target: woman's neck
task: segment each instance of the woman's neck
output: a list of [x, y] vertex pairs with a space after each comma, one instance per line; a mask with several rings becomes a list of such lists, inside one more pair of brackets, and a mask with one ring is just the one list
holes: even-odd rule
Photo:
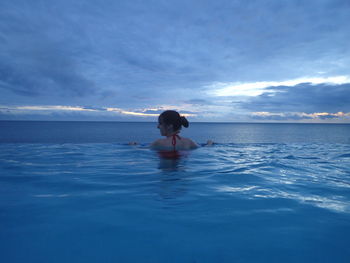
[[177, 131], [173, 132], [165, 136], [168, 138], [173, 136], [179, 134], [180, 131]]

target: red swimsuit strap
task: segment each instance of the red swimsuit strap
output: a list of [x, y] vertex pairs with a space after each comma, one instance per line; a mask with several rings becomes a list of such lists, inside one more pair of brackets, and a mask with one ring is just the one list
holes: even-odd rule
[[174, 152], [175, 151], [176, 139], [177, 137], [180, 141], [181, 139], [181, 138], [178, 134], [174, 134], [173, 136], [172, 134], [172, 144], [174, 148]]

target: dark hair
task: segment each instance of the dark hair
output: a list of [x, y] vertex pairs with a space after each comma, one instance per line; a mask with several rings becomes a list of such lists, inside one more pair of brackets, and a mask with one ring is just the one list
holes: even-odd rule
[[162, 120], [162, 122], [168, 125], [172, 124], [173, 126], [174, 131], [180, 130], [182, 125], [183, 126], [186, 128], [189, 126], [189, 123], [185, 117], [180, 115], [178, 112], [171, 110], [167, 110], [160, 114], [158, 121]]

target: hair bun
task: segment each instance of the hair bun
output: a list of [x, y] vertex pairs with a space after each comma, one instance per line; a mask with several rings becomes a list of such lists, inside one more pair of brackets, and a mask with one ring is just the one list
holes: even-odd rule
[[181, 122], [182, 126], [186, 127], [185, 128], [189, 127], [189, 123], [185, 117], [183, 116], [181, 116]]

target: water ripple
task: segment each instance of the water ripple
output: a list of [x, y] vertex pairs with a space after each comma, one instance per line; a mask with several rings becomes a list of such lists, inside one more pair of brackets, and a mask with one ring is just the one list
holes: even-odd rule
[[302, 204], [338, 212], [349, 213], [350, 163], [349, 154], [350, 146], [345, 144], [221, 144], [211, 147], [203, 147], [178, 160], [166, 160], [159, 158], [156, 153], [144, 147], [131, 147], [126, 145], [114, 144], [9, 144], [3, 146], [0, 152], [0, 181], [8, 187], [14, 194], [21, 186], [21, 195], [48, 199], [56, 197], [67, 198], [112, 196], [117, 199], [126, 196], [143, 196], [153, 199], [156, 195], [158, 200], [194, 199], [204, 196], [208, 198], [237, 198], [249, 200], [254, 199], [288, 199]]

